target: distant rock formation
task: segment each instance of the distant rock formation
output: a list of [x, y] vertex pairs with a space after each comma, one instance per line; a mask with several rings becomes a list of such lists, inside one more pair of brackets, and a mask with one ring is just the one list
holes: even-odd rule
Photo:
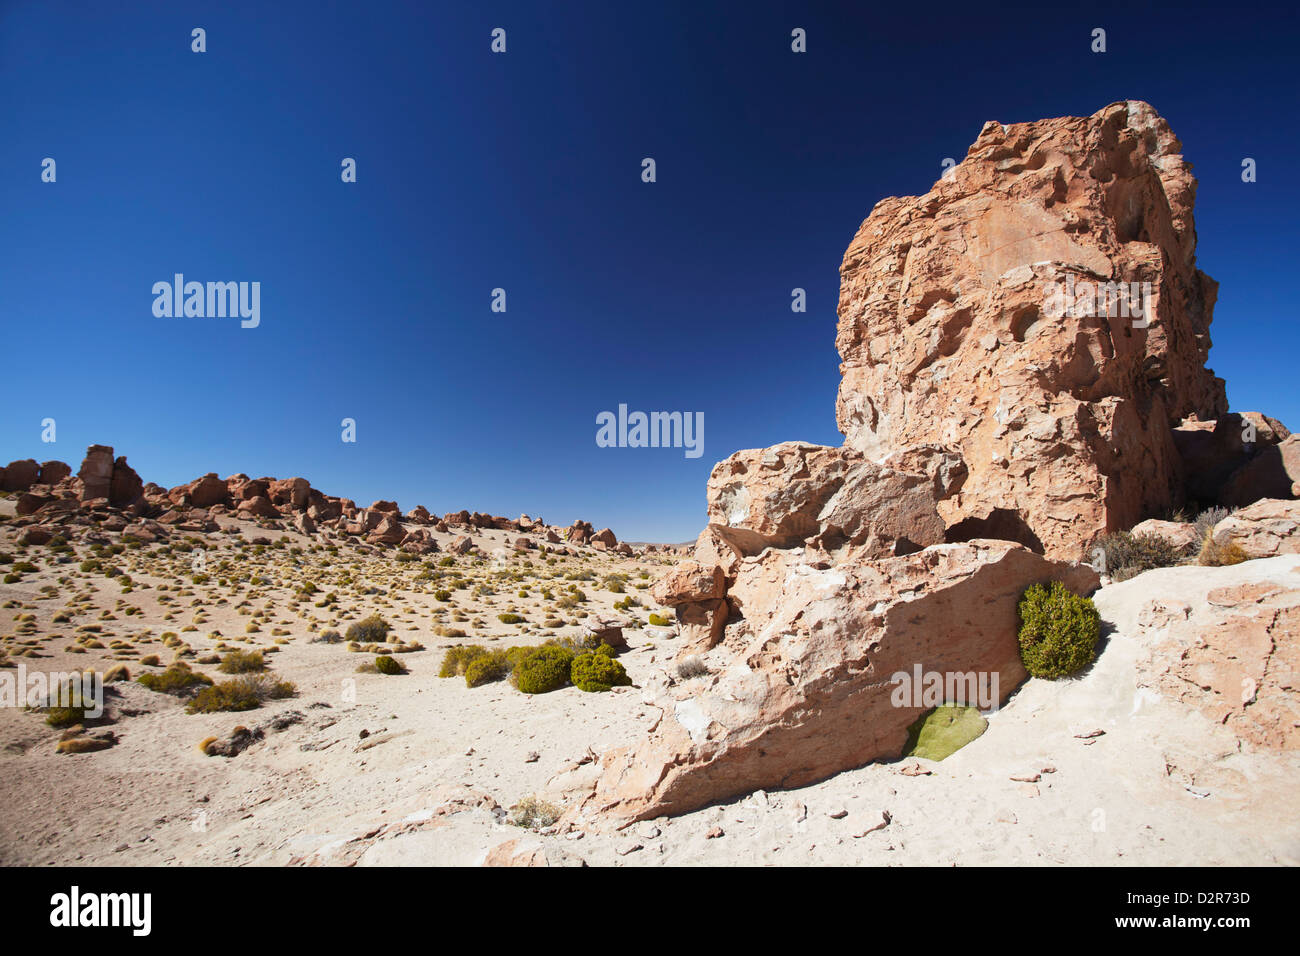
[[[216, 517], [224, 515], [291, 529], [310, 536], [320, 533], [363, 537], [368, 544], [396, 547], [419, 556], [440, 550], [426, 525], [443, 534], [453, 527], [521, 532], [537, 537], [516, 539], [514, 546], [521, 550], [562, 543], [561, 529], [522, 514], [518, 520], [462, 510], [437, 521], [422, 504], [403, 514], [395, 500], [377, 500], [368, 508], [358, 508], [352, 500], [323, 494], [302, 477], [253, 479], [240, 472], [223, 479], [214, 472], [168, 489], [142, 479], [110, 446], [92, 444], [75, 476], [70, 466], [60, 461], [17, 460], [0, 469], [0, 490], [15, 496], [16, 522], [34, 542], [51, 539], [56, 525], [63, 532], [84, 524], [127, 534], [147, 541], [164, 539], [172, 528], [184, 532], [217, 531]], [[593, 535], [591, 523], [579, 520], [573, 524], [586, 532], [570, 541], [630, 556], [636, 552], [607, 529]], [[466, 535], [455, 546], [463, 554], [472, 544]]]

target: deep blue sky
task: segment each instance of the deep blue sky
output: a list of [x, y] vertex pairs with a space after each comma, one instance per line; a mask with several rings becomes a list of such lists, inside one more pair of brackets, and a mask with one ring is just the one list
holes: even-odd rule
[[[1134, 3], [1087, 8], [913, 5], [734, 3], [49, 2], [0, 2], [0, 307], [5, 317], [0, 456], [79, 461], [88, 443], [111, 443], [147, 479], [170, 485], [206, 472], [308, 477], [317, 488], [361, 500], [539, 516], [564, 525], [581, 516], [630, 540], [688, 541], [704, 523], [704, 485], [712, 465], [734, 451], [794, 439], [837, 444], [835, 331], [839, 261], [860, 222], [882, 196], [925, 193], [949, 156], [960, 160], [984, 122], [1089, 114], [1117, 99], [1144, 98], [1168, 119], [1196, 170], [1199, 265], [1221, 283], [1210, 358], [1235, 410], [1261, 409], [1300, 429], [1296, 380], [1297, 86], [1297, 14], [1253, 4], [1216, 15], [1181, 4], [1150, 13]], [[234, 319], [154, 318], [151, 286], [178, 271], [195, 280], [260, 280], [262, 326], [246, 331]], [[601, 449], [595, 445], [595, 414], [624, 402], [632, 409], [704, 411], [704, 456], [690, 461], [679, 449]], [[341, 158], [357, 158], [358, 183], [340, 182]], [[1107, 28], [1109, 52], [1090, 53], [1090, 31]], [[808, 290], [808, 313], [790, 312], [790, 289]], [[790, 53], [792, 28], [808, 30], [808, 53]], [[341, 418], [357, 419], [358, 443], [340, 442]], [[507, 29], [507, 54], [489, 52], [492, 28]], [[190, 30], [206, 28], [208, 53], [190, 52]], [[57, 419], [57, 444], [40, 443], [40, 421]], [[1258, 160], [1259, 182], [1240, 182], [1244, 156]], [[506, 288], [508, 312], [489, 311], [492, 288]], [[57, 159], [57, 183], [40, 182], [42, 158]], [[644, 156], [656, 158], [658, 183], [640, 182]]]

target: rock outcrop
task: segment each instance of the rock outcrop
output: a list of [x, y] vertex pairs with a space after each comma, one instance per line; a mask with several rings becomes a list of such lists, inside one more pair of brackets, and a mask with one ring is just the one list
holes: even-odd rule
[[[915, 671], [969, 675], [997, 688], [995, 706], [1026, 678], [1017, 643], [1017, 602], [1027, 585], [1055, 578], [1084, 593], [1096, 587], [1097, 577], [1089, 567], [1051, 561], [1014, 542], [986, 541], [936, 545], [902, 557], [848, 560], [825, 568], [808, 564], [801, 549], [771, 550], [741, 561], [729, 596], [744, 608], [744, 617], [726, 627], [722, 643], [702, 657], [709, 674], [648, 688], [648, 699], [664, 711], [645, 743], [605, 753], [596, 789], [582, 795], [575, 814], [638, 819], [679, 813], [752, 790], [800, 786], [870, 761], [898, 756], [906, 743], [908, 728], [926, 708], [896, 703], [893, 675]], [[693, 598], [710, 592], [709, 576], [689, 568], [676, 578]], [[559, 792], [567, 787], [562, 777], [552, 784]]]
[[1101, 533], [1130, 526], [1182, 503], [1184, 474], [1170, 429], [1185, 419], [1215, 420], [1228, 411], [1223, 382], [1205, 368], [1217, 284], [1195, 268], [1194, 179], [1167, 124], [1145, 102], [1114, 103], [1090, 117], [1053, 119], [1012, 125], [987, 123], [964, 160], [923, 196], [883, 199], [859, 229], [843, 260], [837, 343], [843, 362], [836, 418], [849, 446], [878, 461], [908, 444], [935, 443], [958, 451], [970, 472], [963, 489], [942, 504], [945, 525], [1023, 541], [1053, 557], [1077, 558]]
[[[1230, 452], [1229, 428], [1281, 444], [1286, 429], [1270, 419], [1229, 420], [1224, 383], [1205, 368], [1217, 284], [1195, 268], [1194, 181], [1170, 127], [1145, 103], [1123, 101], [1090, 116], [984, 127], [965, 159], [923, 196], [883, 199], [861, 226], [843, 258], [836, 344], [842, 360], [836, 412], [843, 448], [793, 442], [735, 454], [715, 467], [707, 487], [709, 524], [696, 542], [692, 561], [655, 584], [654, 597], [676, 610], [685, 655], [699, 655], [707, 674], [678, 682], [670, 672], [646, 697], [664, 712], [647, 741], [604, 755], [601, 774], [572, 812], [634, 819], [678, 812], [761, 787], [789, 787], [900, 752], [919, 709], [890, 700], [895, 671], [995, 675], [1003, 697], [1025, 678], [1016, 640], [1016, 603], [1028, 585], [1053, 578], [1085, 594], [1099, 583], [1092, 569], [1076, 563], [1101, 535], [1171, 511], [1187, 499], [1186, 466], [1173, 430], [1207, 431]], [[1223, 482], [1246, 462], [1226, 456]]]

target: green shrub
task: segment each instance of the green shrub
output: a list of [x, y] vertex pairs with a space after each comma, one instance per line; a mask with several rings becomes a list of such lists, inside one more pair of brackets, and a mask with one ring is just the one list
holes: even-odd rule
[[1100, 618], [1092, 600], [1074, 595], [1060, 581], [1052, 581], [1050, 585], [1036, 584], [1026, 590], [1017, 607], [1020, 623], [1018, 636], [1022, 659], [1028, 672], [1035, 677], [1056, 678], [1074, 674], [1094, 660], [1100, 629]]
[[512, 668], [507, 651], [494, 651], [479, 656], [469, 663], [465, 672], [466, 686], [473, 688], [488, 683], [502, 680], [508, 676]]
[[649, 616], [649, 624], [652, 626], [664, 627], [670, 625], [670, 619], [662, 615], [655, 613], [651, 613]]
[[524, 622], [525, 618], [519, 614], [513, 613], [502, 613], [497, 615], [498, 620], [505, 624], [516, 624]]
[[434, 592], [434, 595], [437, 601], [446, 602], [451, 601], [452, 593], [449, 589], [439, 589]]
[[470, 663], [477, 658], [488, 654], [487, 649], [479, 645], [462, 645], [450, 648], [445, 653], [439, 674], [443, 678], [457, 677], [465, 674]]
[[1128, 532], [1117, 532], [1105, 536], [1098, 541], [1097, 545], [1104, 557], [1104, 571], [1116, 582], [1123, 581], [1148, 570], [1185, 564], [1191, 555], [1191, 548], [1176, 545], [1162, 537], [1154, 535], [1143, 535], [1135, 536]]
[[570, 673], [571, 682], [580, 689], [587, 692], [605, 692], [616, 686], [628, 686], [632, 683], [621, 663], [610, 656], [598, 651], [577, 656], [572, 661]]
[[392, 676], [401, 675], [407, 672], [405, 666], [390, 655], [380, 655], [375, 658], [374, 665], [376, 670], [381, 674]]
[[513, 683], [522, 692], [532, 694], [549, 692], [568, 685], [571, 666], [574, 657], [573, 653], [565, 648], [552, 645], [543, 645], [534, 648], [519, 658], [512, 674]]
[[250, 651], [232, 650], [224, 655], [218, 668], [221, 673], [234, 674], [262, 671], [266, 667], [262, 651]]
[[391, 626], [377, 613], [371, 615], [364, 619], [349, 626], [345, 634], [347, 640], [362, 643], [381, 643], [385, 642]]
[[199, 686], [212, 685], [212, 679], [199, 672], [193, 671], [183, 661], [172, 662], [162, 673], [144, 673], [136, 681], [154, 692], [182, 695]]
[[505, 653], [507, 662], [512, 671], [524, 657], [528, 656], [535, 648], [535, 646], [520, 646], [507, 649]]
[[249, 674], [204, 688], [187, 705], [187, 713], [236, 712], [255, 709], [265, 701], [291, 697], [297, 692], [294, 683], [275, 679], [266, 674]]

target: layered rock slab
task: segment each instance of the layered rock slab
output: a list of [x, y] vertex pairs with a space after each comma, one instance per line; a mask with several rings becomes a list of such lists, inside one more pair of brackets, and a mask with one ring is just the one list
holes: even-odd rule
[[985, 675], [990, 687], [995, 676], [999, 703], [1026, 678], [1017, 643], [1016, 603], [1029, 584], [1058, 578], [1084, 594], [1098, 584], [1091, 568], [1052, 561], [1012, 542], [984, 540], [936, 545], [908, 555], [875, 559], [853, 558], [822, 568], [807, 562], [803, 549], [772, 550], [741, 560], [729, 592], [746, 609], [743, 619], [726, 628], [722, 642], [703, 657], [710, 674], [646, 689], [663, 714], [644, 743], [605, 754], [594, 792], [557, 778], [555, 792], [580, 797], [575, 814], [637, 819], [680, 813], [756, 789], [800, 786], [875, 760], [899, 756], [907, 742], [908, 728], [925, 709], [919, 706], [895, 706], [893, 675], [919, 667], [926, 672]]

